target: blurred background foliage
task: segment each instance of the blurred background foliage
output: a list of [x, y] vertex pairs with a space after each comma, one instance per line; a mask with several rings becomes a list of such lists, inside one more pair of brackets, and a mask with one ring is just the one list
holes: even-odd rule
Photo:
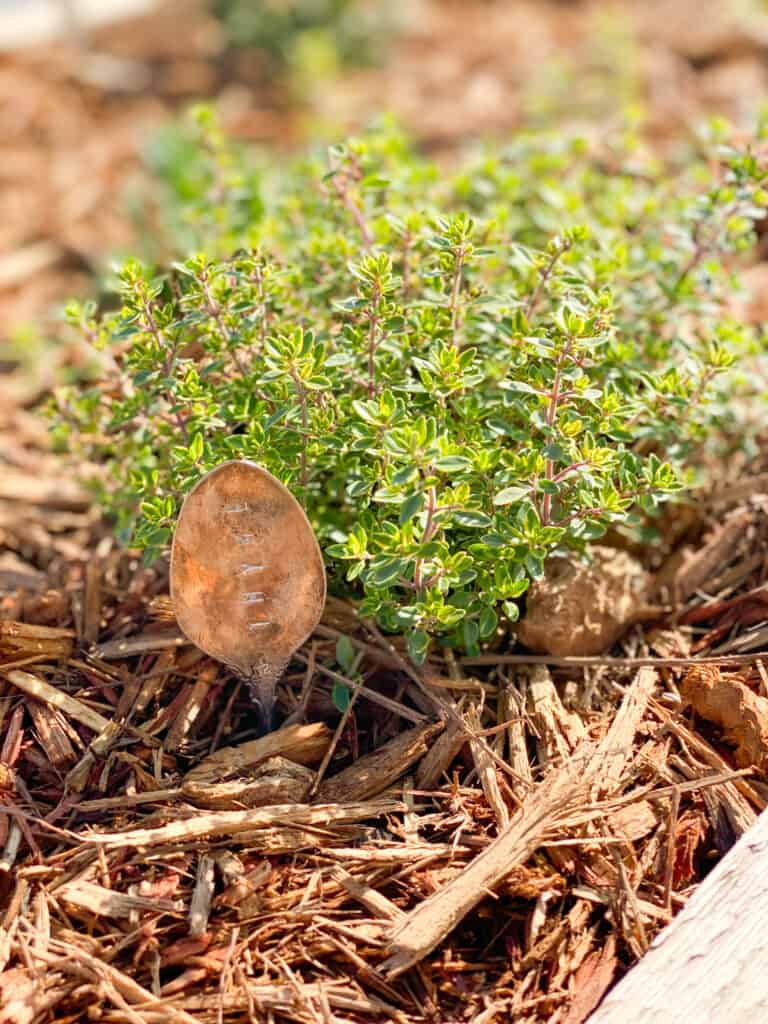
[[0, 154], [4, 169], [0, 209], [0, 332], [6, 360], [40, 370], [41, 337], [62, 340], [60, 310], [69, 294], [109, 294], [109, 265], [132, 252], [162, 260], [172, 230], [175, 249], [192, 243], [189, 227], [178, 221], [171, 197], [190, 198], [207, 186], [182, 112], [200, 99], [215, 101], [229, 145], [252, 150], [231, 174], [245, 176], [237, 206], [243, 223], [260, 213], [259, 179], [266, 164], [279, 170], [285, 152], [302, 148], [309, 139], [322, 145], [368, 128], [384, 112], [390, 112], [419, 149], [447, 168], [491, 141], [505, 145], [523, 130], [581, 135], [588, 142], [632, 141], [646, 157], [679, 167], [701, 155], [702, 124], [717, 134], [727, 120], [739, 131], [751, 131], [768, 96], [768, 8], [759, 0], [576, 0], [250, 0], [136, 0], [136, 15], [109, 25], [76, 18], [54, 37], [23, 47], [3, 43], [17, 7], [0, 8], [0, 91], [12, 101], [0, 106]]

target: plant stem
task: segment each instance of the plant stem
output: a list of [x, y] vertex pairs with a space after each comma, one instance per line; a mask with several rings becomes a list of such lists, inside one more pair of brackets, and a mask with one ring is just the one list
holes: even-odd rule
[[[551, 431], [554, 426], [561, 397], [561, 378], [563, 366], [568, 356], [571, 342], [569, 338], [558, 356], [556, 364], [555, 375], [546, 416], [547, 425]], [[549, 525], [551, 518], [551, 494], [545, 493], [543, 497], [541, 511], [541, 521], [544, 526]], [[545, 480], [550, 482], [554, 481], [554, 460], [547, 459], [545, 465]]]
[[403, 297], [406, 301], [410, 298], [412, 285], [411, 280], [411, 261], [412, 235], [409, 233], [404, 236], [403, 243], [402, 266], [402, 285]]
[[376, 374], [375, 357], [378, 343], [377, 339], [378, 317], [378, 309], [380, 297], [380, 293], [378, 285], [376, 284], [369, 309], [370, 323], [368, 345], [368, 383], [367, 388], [369, 397], [372, 397], [376, 392], [376, 382], [375, 378]]
[[222, 316], [220, 307], [213, 298], [206, 276], [201, 275], [200, 280], [208, 307], [207, 311], [213, 318], [227, 344], [227, 348], [231, 355], [240, 374], [244, 376], [247, 374], [247, 368], [241, 359], [236, 347], [232, 344], [233, 336]]
[[[437, 510], [437, 498], [435, 486], [429, 489], [427, 496], [426, 517], [425, 524], [421, 544], [429, 543], [438, 527], [434, 520]], [[423, 559], [419, 558], [417, 560], [414, 572], [414, 583], [417, 590], [421, 591], [424, 585], [423, 578]]]
[[555, 267], [560, 258], [570, 249], [571, 243], [564, 240], [552, 255], [548, 263], [541, 272], [536, 286], [529, 300], [525, 310], [525, 318], [529, 321], [538, 306], [543, 290]]
[[257, 265], [254, 270], [252, 278], [256, 284], [258, 292], [258, 296], [261, 307], [262, 314], [260, 328], [260, 339], [262, 347], [265, 345], [269, 327], [269, 310], [265, 292], [263, 275], [261, 267]]
[[456, 341], [456, 333], [458, 322], [458, 314], [463, 266], [464, 265], [465, 253], [463, 248], [459, 247], [455, 255], [456, 261], [453, 278], [450, 304], [451, 316], [451, 342], [455, 347]]
[[[144, 300], [143, 305], [147, 325], [160, 350], [167, 344], [168, 350], [164, 365], [164, 375], [169, 378], [173, 369], [177, 347], [177, 342], [169, 346], [162, 332], [158, 326], [152, 311], [151, 304]], [[173, 414], [176, 425], [185, 441], [189, 442], [189, 435], [186, 423], [178, 409]], [[171, 408], [176, 400], [171, 390], [165, 390], [165, 398]]]
[[[302, 431], [305, 438], [308, 436], [308, 412], [306, 391], [296, 370], [292, 367], [290, 374], [295, 386], [300, 407], [302, 426]], [[308, 478], [307, 455], [306, 442], [302, 445], [300, 460], [300, 480], [302, 487], [306, 486]]]
[[373, 245], [373, 238], [362, 211], [349, 193], [348, 180], [346, 176], [341, 180], [338, 175], [332, 179], [337, 196], [350, 214], [355, 222], [360, 232], [363, 244], [365, 249], [370, 250]]

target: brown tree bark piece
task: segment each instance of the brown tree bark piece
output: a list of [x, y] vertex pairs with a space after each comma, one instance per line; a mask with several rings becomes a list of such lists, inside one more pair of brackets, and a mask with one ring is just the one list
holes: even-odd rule
[[14, 659], [37, 655], [53, 660], [66, 659], [72, 652], [75, 635], [73, 630], [33, 625], [12, 621], [0, 621], [0, 656]]
[[646, 955], [609, 994], [597, 1011], [589, 1019], [589, 1024], [677, 1024], [681, 1021], [711, 1024], [768, 1020], [768, 972], [764, 969], [768, 953], [768, 930], [764, 927], [768, 911], [767, 855], [768, 851], [768, 814], [767, 810], [706, 878], [674, 921], [655, 939]]
[[94, 916], [104, 916], [116, 918], [129, 918], [132, 913], [138, 911], [158, 913], [170, 913], [181, 914], [184, 906], [182, 901], [160, 898], [156, 896], [148, 897], [119, 892], [85, 880], [78, 880], [60, 887], [57, 891], [57, 897], [65, 903], [75, 917], [90, 918]]
[[341, 803], [368, 799], [382, 792], [406, 771], [427, 752], [429, 741], [443, 729], [443, 723], [439, 722], [417, 727], [400, 734], [378, 749], [356, 761], [337, 775], [323, 782], [318, 791], [316, 801], [324, 803]]
[[13, 685], [31, 697], [44, 702], [62, 711], [66, 715], [81, 723], [94, 732], [99, 733], [110, 725], [109, 720], [79, 700], [58, 689], [42, 679], [27, 672], [19, 670], [14, 670], [7, 673], [6, 677]]
[[49, 705], [41, 702], [30, 701], [27, 707], [34, 724], [39, 741], [52, 765], [58, 767], [67, 766], [74, 762], [77, 756], [71, 740], [64, 725], [63, 719], [60, 713]]
[[682, 604], [703, 585], [718, 571], [722, 569], [732, 555], [733, 551], [752, 519], [751, 513], [743, 509], [738, 509], [729, 515], [722, 525], [717, 526], [709, 535], [699, 549], [692, 553], [680, 563], [678, 554], [673, 557], [668, 566], [663, 567], [657, 577], [656, 588], [668, 586], [677, 605]]
[[239, 811], [220, 811], [171, 822], [161, 826], [110, 833], [91, 833], [83, 841], [106, 847], [149, 847], [170, 843], [193, 842], [207, 837], [245, 835], [254, 843], [256, 833], [263, 832], [267, 841], [270, 830], [289, 825], [293, 828], [304, 826], [326, 826], [358, 822], [379, 817], [402, 809], [403, 805], [397, 800], [381, 800], [339, 805], [320, 804], [311, 806], [300, 804], [283, 805]]
[[416, 775], [416, 789], [430, 790], [437, 786], [443, 775], [448, 769], [467, 740], [466, 732], [457, 721], [450, 719], [444, 730], [430, 747], [419, 765]]
[[[497, 776], [495, 763], [487, 745], [482, 744], [476, 740], [470, 739], [470, 748], [476, 771], [482, 787], [486, 800], [494, 812], [500, 830], [505, 828], [509, 824], [510, 816], [509, 808], [502, 794]], [[479, 735], [482, 730], [480, 715], [477, 707], [473, 704], [466, 713], [466, 722], [474, 734]]]
[[586, 736], [586, 728], [578, 715], [565, 708], [555, 687], [549, 669], [544, 665], [536, 665], [523, 674], [528, 676], [527, 693], [527, 708], [534, 730], [539, 763], [546, 767], [563, 763]]
[[290, 725], [238, 746], [224, 747], [205, 758], [187, 773], [183, 782], [183, 792], [193, 800], [208, 787], [245, 776], [255, 767], [272, 757], [279, 756], [299, 764], [308, 765], [318, 764], [327, 750], [331, 739], [331, 732], [325, 724], [319, 722], [306, 725], [300, 724]]
[[768, 699], [756, 694], [737, 677], [722, 674], [716, 666], [702, 666], [693, 669], [687, 673], [680, 687], [681, 695], [701, 717], [720, 726], [723, 731], [725, 741], [736, 748], [734, 754], [736, 764], [740, 767], [756, 766], [763, 771], [768, 764]]
[[271, 758], [257, 766], [247, 778], [210, 785], [194, 785], [184, 784], [183, 795], [200, 807], [223, 810], [307, 802], [316, 772], [280, 756]]

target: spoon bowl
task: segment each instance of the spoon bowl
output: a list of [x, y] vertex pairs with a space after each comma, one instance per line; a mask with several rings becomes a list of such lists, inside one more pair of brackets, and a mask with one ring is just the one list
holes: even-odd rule
[[203, 476], [188, 494], [181, 509], [172, 545], [169, 586], [177, 620], [184, 634], [201, 650], [222, 662], [247, 681], [266, 730], [271, 727], [276, 684], [292, 656], [318, 624], [325, 604], [326, 580], [321, 552], [307, 515], [288, 489], [260, 465], [246, 460], [226, 461]]

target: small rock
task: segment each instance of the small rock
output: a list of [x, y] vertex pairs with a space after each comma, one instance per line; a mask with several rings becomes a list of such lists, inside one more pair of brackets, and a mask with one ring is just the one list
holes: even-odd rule
[[557, 656], [587, 656], [601, 654], [608, 650], [634, 621], [649, 588], [649, 576], [638, 561], [625, 552], [601, 546], [590, 548], [590, 562], [582, 561], [577, 555], [555, 556], [547, 560], [543, 579], [532, 584], [528, 593], [526, 613], [518, 627], [518, 639], [532, 650]]

